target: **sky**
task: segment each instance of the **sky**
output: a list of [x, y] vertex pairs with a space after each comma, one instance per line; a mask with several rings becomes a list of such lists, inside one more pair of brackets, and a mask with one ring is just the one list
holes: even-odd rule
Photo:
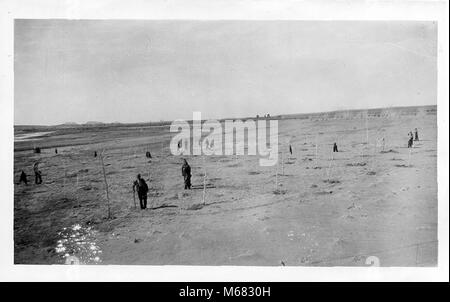
[[231, 21], [71, 20], [15, 20], [14, 33], [14, 124], [53, 125], [68, 122], [84, 123], [90, 121], [131, 123], [181, 119], [192, 119], [192, 111], [201, 111], [203, 119], [256, 116], [268, 113], [272, 115], [397, 106], [437, 105], [437, 24], [432, 22], [398, 21]]

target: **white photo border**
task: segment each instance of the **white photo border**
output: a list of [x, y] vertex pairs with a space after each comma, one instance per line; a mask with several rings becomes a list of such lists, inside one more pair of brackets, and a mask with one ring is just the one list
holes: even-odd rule
[[[1, 172], [0, 179], [1, 192], [0, 207], [0, 281], [192, 281], [353, 281], [449, 281], [449, 242], [448, 138], [448, 98], [448, 0], [442, 1], [335, 1], [217, 0], [168, 1], [160, 0], [151, 1], [137, 0], [98, 0], [92, 1], [70, 0], [28, 0], [16, 1], [2, 0], [0, 4], [0, 129], [1, 136], [0, 153]], [[76, 266], [54, 265], [14, 265], [13, 224], [13, 173], [14, 77], [14, 19], [85, 19], [200, 20], [382, 20], [438, 21], [438, 169], [438, 266], [422, 268], [412, 267], [265, 267], [241, 266], [132, 266], [120, 265]]]

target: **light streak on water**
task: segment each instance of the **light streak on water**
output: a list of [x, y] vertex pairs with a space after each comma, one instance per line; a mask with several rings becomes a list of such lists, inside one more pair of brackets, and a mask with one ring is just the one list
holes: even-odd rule
[[55, 250], [63, 262], [67, 264], [96, 264], [101, 263], [101, 256], [102, 252], [96, 243], [96, 231], [89, 227], [84, 227], [79, 224], [75, 224], [68, 228], [64, 228], [61, 232], [58, 233], [59, 238]]

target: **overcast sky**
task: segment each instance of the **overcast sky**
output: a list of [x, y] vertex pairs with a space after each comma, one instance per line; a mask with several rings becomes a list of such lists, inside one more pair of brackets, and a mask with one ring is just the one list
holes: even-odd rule
[[73, 21], [51, 20], [15, 20], [15, 124], [57, 124], [68, 122], [100, 121], [105, 122], [142, 122], [179, 119], [192, 119], [192, 111], [201, 111], [203, 118], [239, 117], [269, 114], [297, 113], [393, 106], [427, 105], [437, 103], [436, 24], [431, 22], [366, 22], [274, 21]]

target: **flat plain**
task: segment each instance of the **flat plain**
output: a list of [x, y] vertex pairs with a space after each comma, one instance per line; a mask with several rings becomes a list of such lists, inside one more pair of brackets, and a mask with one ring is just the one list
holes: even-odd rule
[[[327, 119], [279, 119], [279, 165], [261, 168], [258, 156], [175, 156], [170, 153], [169, 144], [173, 136], [168, 125], [118, 125], [83, 127], [26, 128], [15, 127], [14, 174], [14, 263], [19, 264], [61, 264], [70, 260], [90, 264], [314, 266], [437, 266], [437, 136], [436, 115], [404, 116], [394, 118], [386, 117]], [[150, 189], [147, 210], [136, 209], [131, 184], [139, 172], [146, 179]], [[181, 172], [182, 158], [186, 158], [192, 167], [193, 190], [184, 190]], [[418, 127], [420, 138], [411, 149], [407, 149], [407, 133]], [[34, 185], [33, 163], [39, 162], [44, 184]], [[100, 155], [103, 159], [112, 216], [108, 218], [108, 205]], [[29, 185], [18, 184], [20, 170], [27, 172]], [[32, 152], [35, 145], [43, 148], [40, 154]], [[338, 144], [339, 152], [332, 153], [333, 142]], [[152, 159], [145, 158], [145, 151], [150, 151]], [[202, 190], [206, 173], [206, 191]], [[290, 144], [294, 154], [288, 153]]]

